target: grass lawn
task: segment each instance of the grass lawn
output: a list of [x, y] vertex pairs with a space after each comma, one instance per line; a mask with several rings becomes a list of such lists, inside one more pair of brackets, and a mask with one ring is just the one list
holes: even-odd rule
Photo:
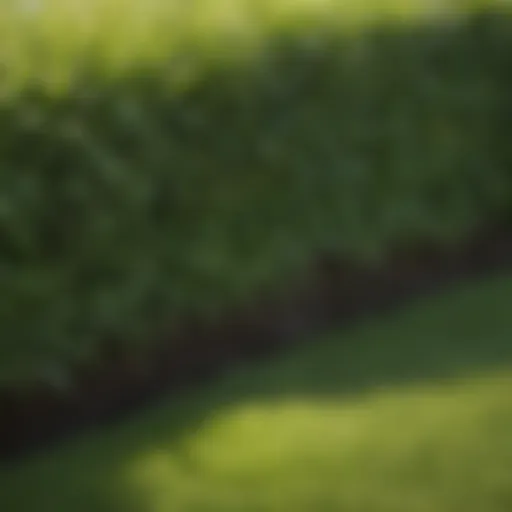
[[126, 424], [91, 433], [52, 452], [0, 473], [0, 511], [9, 512], [102, 512], [274, 511], [415, 512], [510, 512], [512, 503], [512, 276], [464, 286], [438, 297], [412, 304], [405, 310], [348, 331], [334, 332], [268, 362], [238, 368], [208, 389], [196, 390], [142, 414]]

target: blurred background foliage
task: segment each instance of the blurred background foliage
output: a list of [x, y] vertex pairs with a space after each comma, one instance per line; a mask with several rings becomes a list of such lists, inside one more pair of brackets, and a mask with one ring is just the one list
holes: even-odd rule
[[0, 7], [0, 385], [38, 381], [61, 382], [73, 361], [94, 360], [105, 339], [121, 339], [128, 351], [142, 350], [154, 334], [187, 314], [214, 315], [268, 287], [276, 290], [288, 284], [322, 253], [377, 262], [398, 247], [419, 242], [456, 244], [483, 225], [508, 219], [511, 205], [512, 155], [510, 136], [512, 69], [512, 16], [503, 2], [382, 0], [369, 2], [322, 0], [198, 0], [186, 2], [155, 0], [47, 0], [3, 1]]

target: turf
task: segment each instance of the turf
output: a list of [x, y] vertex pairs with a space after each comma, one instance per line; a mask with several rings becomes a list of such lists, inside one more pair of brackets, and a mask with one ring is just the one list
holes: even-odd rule
[[207, 389], [198, 389], [145, 412], [125, 424], [94, 431], [55, 450], [0, 471], [0, 510], [14, 512], [308, 511], [381, 512], [503, 512], [512, 510], [512, 364], [512, 275], [459, 287], [441, 296], [423, 300], [389, 316], [376, 319], [354, 329], [331, 332], [312, 343], [303, 344], [270, 361], [236, 368]]

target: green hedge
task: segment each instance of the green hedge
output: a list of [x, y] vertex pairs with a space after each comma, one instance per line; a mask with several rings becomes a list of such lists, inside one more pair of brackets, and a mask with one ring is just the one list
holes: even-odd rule
[[[512, 18], [505, 12], [411, 20], [392, 7], [378, 23], [347, 23], [341, 15], [297, 16], [288, 24], [260, 13], [257, 38], [246, 26], [242, 33], [205, 31], [198, 18], [176, 33], [148, 22], [130, 52], [95, 37], [79, 39], [66, 16], [4, 17], [3, 43], [12, 43], [6, 68], [0, 116], [0, 384], [19, 384], [41, 379], [55, 384], [66, 381], [70, 363], [94, 358], [105, 339], [120, 339], [129, 350], [138, 350], [156, 331], [189, 313], [213, 316], [228, 305], [244, 300], [265, 287], [277, 289], [299, 274], [314, 257], [326, 252], [377, 261], [396, 246], [422, 241], [454, 244], [484, 222], [509, 216], [512, 196], [512, 150], [510, 139], [512, 68]], [[119, 24], [119, 40], [129, 40], [131, 25]], [[12, 34], [20, 22], [29, 24], [22, 36]], [[58, 41], [66, 33], [69, 46]]]

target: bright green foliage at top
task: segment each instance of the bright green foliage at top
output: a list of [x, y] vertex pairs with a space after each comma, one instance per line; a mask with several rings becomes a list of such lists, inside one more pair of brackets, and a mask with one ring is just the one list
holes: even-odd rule
[[[185, 83], [203, 73], [206, 62], [248, 58], [264, 48], [269, 38], [290, 31], [299, 32], [326, 25], [339, 32], [353, 32], [378, 23], [411, 24], [426, 18], [460, 17], [489, 6], [498, 6], [505, 2], [497, 0], [372, 0], [361, 2], [353, 0], [198, 0], [187, 2], [176, 0], [88, 0], [3, 0], [0, 9], [0, 35], [2, 64], [7, 71], [2, 82], [2, 94], [6, 96], [16, 95], [28, 83], [44, 81], [44, 88], [54, 94], [68, 94], [88, 64], [101, 69], [102, 80], [119, 76], [135, 67], [151, 63], [160, 65], [159, 73], [166, 75], [174, 85], [181, 80]], [[180, 69], [182, 63], [187, 69]]]
[[356, 2], [182, 2], [32, 1], [2, 4], [0, 48], [4, 52], [0, 120], [0, 383], [42, 379], [55, 383], [66, 381], [69, 362], [93, 358], [106, 337], [137, 347], [161, 328], [169, 329], [184, 314], [210, 315], [267, 287], [277, 290], [320, 253], [331, 252], [357, 258], [380, 258], [395, 247], [419, 241], [455, 243], [480, 224], [509, 215], [512, 153], [509, 141], [512, 75], [512, 19], [505, 10], [475, 15], [470, 3], [443, 3], [443, 12], [434, 12], [431, 2], [375, 2], [364, 9]]

